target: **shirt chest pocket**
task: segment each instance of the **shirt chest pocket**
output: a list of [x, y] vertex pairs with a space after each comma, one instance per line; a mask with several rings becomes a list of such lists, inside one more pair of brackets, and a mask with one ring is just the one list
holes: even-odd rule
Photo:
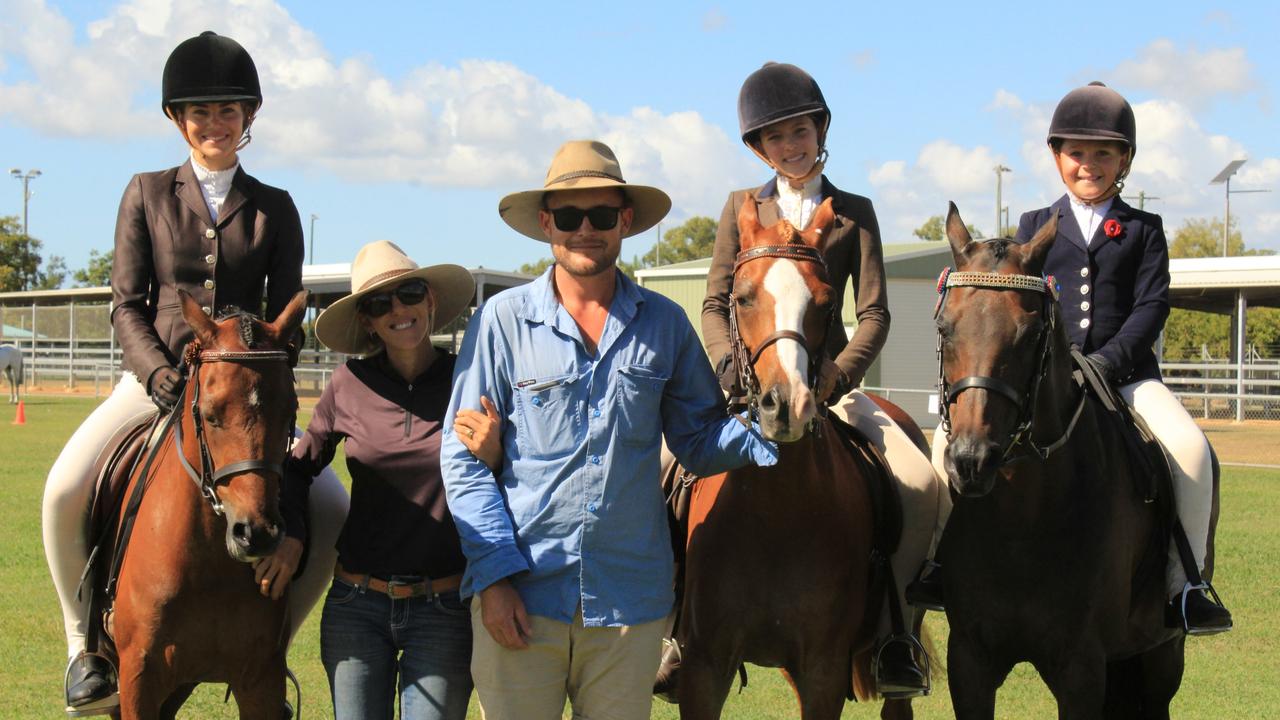
[[575, 390], [579, 377], [573, 374], [556, 377], [538, 378], [516, 389], [515, 395], [517, 407], [518, 439], [523, 449], [529, 456], [544, 459], [561, 457], [571, 453], [581, 444], [582, 426]]
[[665, 385], [668, 378], [651, 368], [643, 365], [632, 365], [619, 367], [616, 383], [615, 410], [618, 417], [618, 436], [624, 442], [630, 444], [648, 444], [658, 439], [662, 426], [660, 409]]

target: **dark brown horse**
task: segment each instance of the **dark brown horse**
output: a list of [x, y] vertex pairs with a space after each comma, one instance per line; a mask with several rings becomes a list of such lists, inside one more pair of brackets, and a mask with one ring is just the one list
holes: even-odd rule
[[129, 494], [138, 482], [147, 483], [120, 566], [111, 625], [119, 660], [120, 714], [125, 720], [173, 717], [198, 682], [225, 682], [236, 698], [242, 718], [279, 720], [285, 705], [286, 600], [273, 601], [258, 593], [249, 562], [272, 553], [283, 536], [283, 523], [277, 507], [282, 466], [292, 434], [297, 402], [286, 346], [301, 322], [307, 294], [299, 293], [274, 323], [266, 324], [242, 313], [214, 322], [186, 293], [181, 293], [183, 315], [197, 337], [186, 353], [190, 372], [172, 427], [144, 478], [142, 471], [131, 480]]
[[[784, 221], [767, 229], [759, 225], [754, 202], [745, 202], [739, 218], [741, 248], [734, 275], [731, 327], [740, 367], [765, 437], [779, 441], [780, 461], [774, 468], [751, 467], [700, 480], [694, 487], [690, 511], [682, 617], [677, 635], [684, 652], [678, 691], [681, 715], [686, 720], [717, 718], [741, 662], [784, 668], [797, 693], [804, 720], [838, 719], [851, 692], [861, 700], [875, 697], [870, 662], [879, 613], [871, 556], [873, 515], [867, 466], [822, 415], [811, 388], [831, 318], [833, 297], [819, 247], [835, 218], [829, 199], [819, 208], [809, 228], [798, 232]], [[911, 717], [910, 700], [886, 701], [883, 717]]]
[[938, 553], [945, 573], [946, 612], [950, 628], [948, 663], [951, 694], [957, 719], [994, 718], [996, 691], [1016, 662], [1031, 662], [1057, 700], [1060, 718], [1164, 718], [1181, 681], [1183, 638], [1164, 626], [1164, 577], [1171, 510], [1168, 491], [1149, 504], [1131, 469], [1122, 432], [1072, 377], [1073, 366], [1052, 279], [1043, 277], [1044, 263], [1056, 234], [1056, 217], [1024, 244], [1008, 240], [973, 241], [952, 204], [946, 226], [957, 269], [940, 282], [938, 321], [944, 423], [949, 423], [945, 467], [957, 500]]

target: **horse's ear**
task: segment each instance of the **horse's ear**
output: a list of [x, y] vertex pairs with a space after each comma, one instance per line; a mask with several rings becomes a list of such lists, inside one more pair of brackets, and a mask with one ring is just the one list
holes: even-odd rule
[[184, 319], [193, 331], [198, 341], [205, 346], [213, 346], [217, 328], [216, 324], [192, 296], [180, 288], [178, 294]]
[[308, 291], [302, 290], [297, 293], [269, 326], [271, 334], [281, 342], [288, 342], [300, 326], [305, 312], [309, 295]]
[[1027, 274], [1038, 275], [1042, 273], [1048, 253], [1054, 243], [1057, 233], [1059, 218], [1058, 212], [1054, 211], [1047, 222], [1039, 228], [1033, 237], [1022, 246], [1022, 262], [1023, 272]]
[[835, 221], [835, 214], [832, 203], [832, 198], [828, 197], [819, 206], [809, 224], [800, 234], [804, 239], [807, 245], [821, 249]]
[[757, 201], [753, 193], [747, 192], [738, 216], [739, 242], [739, 250], [745, 250], [753, 245], [757, 233], [763, 229], [759, 221]]
[[946, 233], [952, 249], [957, 268], [962, 266], [972, 239], [971, 235], [961, 219], [958, 209], [954, 202], [949, 202], [949, 208], [946, 220]]

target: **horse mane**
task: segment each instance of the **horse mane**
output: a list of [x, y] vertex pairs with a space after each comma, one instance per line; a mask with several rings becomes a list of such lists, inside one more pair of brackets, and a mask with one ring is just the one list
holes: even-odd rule
[[788, 220], [783, 219], [774, 228], [778, 238], [779, 243], [784, 245], [793, 244], [798, 242], [796, 228]]
[[257, 316], [236, 306], [226, 306], [219, 313], [216, 320], [221, 321], [234, 317], [238, 322], [238, 328], [241, 340], [247, 348], [252, 349], [256, 346], [255, 327], [261, 319]]

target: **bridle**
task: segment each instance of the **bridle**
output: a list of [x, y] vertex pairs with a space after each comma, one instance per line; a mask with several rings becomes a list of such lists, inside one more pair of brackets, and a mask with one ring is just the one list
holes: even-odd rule
[[[203, 363], [230, 362], [241, 364], [263, 362], [278, 362], [291, 363], [291, 354], [284, 350], [247, 350], [243, 351], [203, 350], [194, 342], [187, 347], [184, 358], [191, 370], [184, 392], [190, 393], [189, 408], [200, 453], [201, 468], [198, 472], [187, 459], [184, 451], [183, 424], [179, 415], [174, 424], [178, 458], [182, 466], [217, 515], [223, 516], [224, 510], [215, 489], [219, 482], [233, 475], [259, 470], [273, 473], [283, 478], [282, 463], [274, 463], [262, 458], [249, 459], [231, 463], [215, 468], [208, 446], [201, 413], [199, 409], [200, 389], [199, 371]], [[294, 416], [291, 416], [286, 427], [286, 456], [293, 437]], [[184, 408], [181, 398], [174, 411], [180, 414]]]
[[935, 319], [940, 316], [946, 302], [948, 290], [955, 287], [969, 287], [1037, 292], [1043, 297], [1043, 316], [1047, 319], [1042, 325], [1037, 341], [1038, 366], [1025, 391], [1020, 391], [1004, 380], [990, 376], [970, 375], [948, 384], [943, 367], [942, 334], [938, 335], [937, 348], [940, 400], [939, 415], [949, 441], [951, 432], [949, 408], [959, 394], [967, 389], [980, 388], [1008, 399], [1018, 408], [1018, 423], [1003, 447], [1001, 464], [1016, 459], [1015, 449], [1022, 448], [1043, 461], [1067, 443], [1082, 412], [1087, 395], [1082, 391], [1073, 414], [1061, 436], [1048, 445], [1037, 445], [1033, 438], [1033, 424], [1041, 386], [1048, 375], [1051, 355], [1051, 339], [1057, 330], [1057, 314], [1058, 286], [1053, 276], [1014, 275], [985, 272], [953, 272], [948, 266], [940, 274], [937, 287], [939, 296], [934, 313]]
[[[749, 349], [742, 337], [739, 329], [736, 293], [731, 292], [729, 299], [730, 311], [729, 316], [731, 348], [740, 386], [747, 392], [745, 400], [752, 417], [758, 415], [760, 388], [759, 381], [754, 371], [754, 365], [765, 349], [781, 340], [788, 339], [799, 343], [806, 351], [809, 360], [808, 367], [809, 384], [811, 391], [816, 390], [823, 351], [835, 309], [833, 305], [824, 321], [823, 337], [816, 352], [809, 351], [808, 339], [802, 333], [789, 329], [777, 330], [766, 338], [753, 350]], [[757, 246], [737, 253], [734, 266], [735, 285], [737, 272], [746, 264], [756, 259], [771, 258], [814, 263], [826, 271], [826, 263], [820, 251], [814, 247], [798, 244]]]

